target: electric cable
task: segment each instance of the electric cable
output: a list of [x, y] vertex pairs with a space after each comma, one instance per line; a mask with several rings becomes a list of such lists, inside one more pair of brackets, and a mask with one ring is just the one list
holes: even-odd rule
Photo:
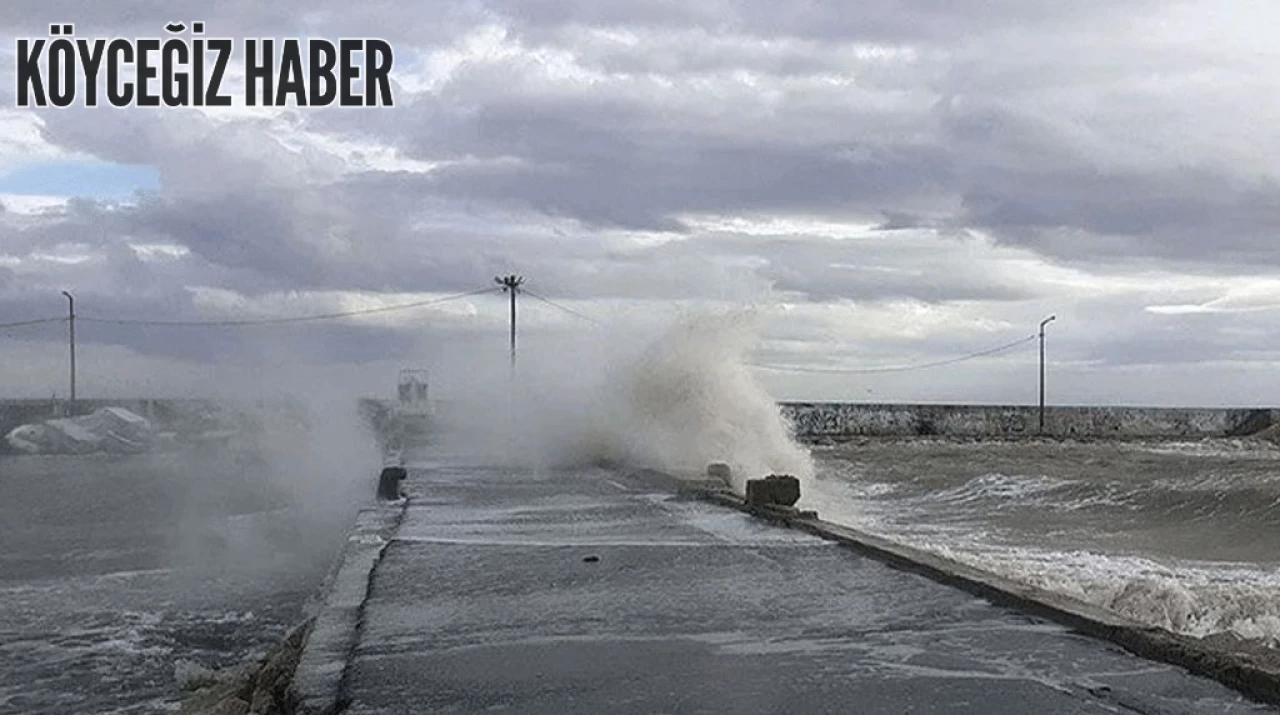
[[365, 309], [332, 313], [274, 318], [200, 321], [176, 321], [133, 319], [100, 318], [84, 316], [77, 316], [77, 321], [123, 325], [131, 325], [175, 327], [226, 326], [257, 326], [319, 321], [411, 309], [429, 306], [469, 297], [495, 292], [499, 288], [487, 288], [453, 295], [436, 299]]
[[865, 368], [809, 368], [796, 366], [790, 367], [750, 363], [754, 367], [769, 370], [788, 372], [832, 374], [865, 374], [895, 372], [903, 372], [944, 366], [1003, 352], [1033, 340], [1038, 336], [1034, 334], [1006, 344], [954, 358], [912, 365]]

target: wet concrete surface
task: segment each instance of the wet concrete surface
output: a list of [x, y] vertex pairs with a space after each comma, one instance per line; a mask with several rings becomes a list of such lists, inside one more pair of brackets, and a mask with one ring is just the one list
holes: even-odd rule
[[1219, 713], [1274, 712], [1208, 680], [1138, 658], [1117, 648], [854, 554], [830, 541], [774, 526], [716, 505], [676, 498], [670, 489], [643, 478], [600, 470], [547, 472], [438, 466], [410, 469], [408, 510], [374, 571], [345, 685], [350, 713], [501, 712], [530, 713]]

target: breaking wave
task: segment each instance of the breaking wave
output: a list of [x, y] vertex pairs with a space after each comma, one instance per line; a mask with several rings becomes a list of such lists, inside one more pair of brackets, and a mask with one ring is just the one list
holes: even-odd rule
[[614, 423], [621, 428], [610, 438], [626, 459], [674, 472], [702, 471], [709, 462], [725, 462], [730, 466], [735, 488], [742, 491], [747, 479], [775, 473], [794, 475], [804, 482], [812, 478], [815, 467], [808, 452], [795, 443], [775, 401], [756, 380], [745, 361], [758, 336], [757, 326], [748, 314], [717, 319], [703, 318], [680, 323], [620, 373], [618, 399], [609, 401], [615, 406]]
[[[552, 346], [530, 345], [523, 349], [514, 401], [509, 394], [506, 364], [471, 368], [468, 386], [460, 391], [468, 402], [455, 404], [448, 420], [460, 436], [450, 450], [482, 449], [487, 444], [494, 453], [477, 457], [504, 460], [522, 465], [565, 466], [610, 462], [686, 475], [703, 474], [711, 461], [730, 465], [735, 488], [743, 491], [746, 479], [784, 472], [807, 482], [815, 471], [809, 452], [795, 443], [777, 403], [756, 380], [745, 360], [759, 336], [757, 317], [744, 313], [685, 317], [664, 331], [640, 337], [622, 332], [565, 337]], [[510, 418], [501, 419], [502, 410], [509, 410]]]
[[809, 501], [827, 517], [1028, 584], [1093, 603], [1140, 622], [1197, 637], [1225, 633], [1280, 645], [1280, 470], [1280, 450], [1258, 444], [1223, 440], [1198, 443], [1138, 445], [937, 444], [930, 450], [884, 444], [820, 451], [820, 470]]

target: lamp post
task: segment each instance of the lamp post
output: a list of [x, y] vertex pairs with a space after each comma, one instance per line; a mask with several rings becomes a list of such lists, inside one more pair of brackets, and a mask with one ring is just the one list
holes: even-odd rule
[[76, 396], [76, 370], [75, 347], [75, 322], [74, 297], [69, 292], [64, 290], [62, 293], [67, 299], [69, 303], [68, 323], [69, 325], [69, 346], [70, 368], [70, 396], [69, 413], [74, 411]]
[[1039, 398], [1039, 433], [1043, 436], [1045, 425], [1045, 326], [1056, 319], [1056, 315], [1052, 315], [1041, 321], [1039, 325]]

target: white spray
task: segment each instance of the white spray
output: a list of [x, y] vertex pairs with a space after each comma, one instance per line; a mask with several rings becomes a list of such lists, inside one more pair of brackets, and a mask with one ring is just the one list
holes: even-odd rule
[[[492, 445], [494, 456], [525, 465], [564, 466], [609, 462], [691, 476], [703, 473], [710, 462], [725, 462], [731, 467], [735, 489], [743, 491], [746, 479], [777, 473], [810, 480], [815, 469], [808, 453], [794, 442], [778, 407], [752, 374], [745, 358], [759, 337], [759, 316], [749, 313], [687, 317], [657, 335], [630, 326], [578, 337], [559, 336], [548, 342], [532, 340], [521, 348], [516, 397], [509, 403], [506, 397], [505, 365], [469, 365], [467, 389], [456, 390], [465, 399], [453, 406], [452, 421], [461, 427], [459, 443]], [[501, 417], [506, 408], [515, 411], [509, 420]]]

